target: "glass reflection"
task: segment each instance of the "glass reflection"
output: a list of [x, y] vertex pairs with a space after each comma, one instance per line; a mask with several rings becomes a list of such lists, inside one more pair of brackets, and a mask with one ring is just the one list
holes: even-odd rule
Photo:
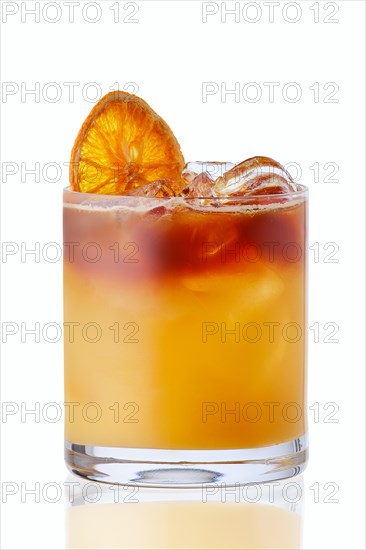
[[298, 550], [302, 549], [303, 498], [303, 482], [302, 477], [276, 482], [240, 487], [227, 487], [217, 484], [193, 490], [165, 490], [103, 485], [95, 482], [80, 481], [70, 475], [64, 483], [68, 490], [66, 517], [66, 537], [68, 550], [109, 549], [129, 550], [140, 549], [203, 549]]

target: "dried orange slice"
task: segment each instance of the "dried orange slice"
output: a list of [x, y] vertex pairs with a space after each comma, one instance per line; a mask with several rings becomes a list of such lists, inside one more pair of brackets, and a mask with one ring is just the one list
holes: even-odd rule
[[121, 91], [114, 91], [103, 97], [94, 107], [82, 126], [77, 137], [71, 154], [70, 175], [71, 188], [75, 191], [108, 194], [123, 194], [151, 182], [162, 179], [180, 180], [184, 161], [179, 144], [171, 130], [164, 120], [153, 111], [147, 103], [138, 97]]

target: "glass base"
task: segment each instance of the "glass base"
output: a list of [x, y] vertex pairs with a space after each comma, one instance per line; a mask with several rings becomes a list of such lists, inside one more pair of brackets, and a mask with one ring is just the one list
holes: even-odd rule
[[214, 484], [229, 486], [268, 482], [292, 477], [301, 473], [306, 467], [308, 455], [307, 435], [304, 435], [292, 441], [272, 446], [246, 449], [211, 450], [170, 450], [89, 446], [65, 442], [65, 459], [68, 469], [73, 473], [90, 480], [107, 483], [148, 487], [190, 488]]

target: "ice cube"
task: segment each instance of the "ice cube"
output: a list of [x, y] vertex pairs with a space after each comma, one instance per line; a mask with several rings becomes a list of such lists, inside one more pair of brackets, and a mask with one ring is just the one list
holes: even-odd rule
[[210, 198], [214, 196], [213, 193], [214, 181], [208, 174], [203, 172], [203, 173], [196, 175], [194, 179], [190, 183], [188, 187], [183, 190], [182, 195], [189, 198]]
[[207, 161], [203, 162], [199, 161], [194, 161], [186, 164], [183, 170], [183, 176], [187, 181], [191, 182], [193, 179], [192, 175], [196, 176], [204, 173], [208, 174], [213, 181], [214, 181], [219, 177], [229, 170], [234, 167], [234, 163], [224, 162]]
[[179, 195], [184, 188], [186, 187], [187, 183], [183, 181], [175, 181], [168, 179], [162, 179], [144, 185], [137, 188], [130, 192], [126, 195], [133, 196], [137, 196], [153, 198], [169, 197], [173, 197]]
[[185, 167], [183, 170], [182, 174], [182, 178], [188, 183], [186, 184], [190, 184], [193, 180], [198, 174], [195, 171], [188, 169]]
[[217, 178], [214, 187], [214, 193], [218, 196], [238, 196], [276, 194], [281, 194], [296, 191], [296, 185], [290, 175], [280, 163], [268, 157], [253, 157], [242, 162], [236, 165], [220, 177]]

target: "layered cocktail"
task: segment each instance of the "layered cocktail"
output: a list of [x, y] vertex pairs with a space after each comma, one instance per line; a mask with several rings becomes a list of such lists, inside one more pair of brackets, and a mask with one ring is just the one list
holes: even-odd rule
[[117, 194], [68, 189], [64, 190], [64, 244], [66, 461], [71, 470], [90, 479], [146, 485], [183, 486], [217, 482], [235, 484], [287, 477], [298, 473], [306, 463], [305, 360], [306, 189], [294, 184], [282, 166], [268, 158], [259, 157], [234, 165], [227, 163], [190, 163], [184, 167], [177, 166], [180, 175], [140, 182]]

